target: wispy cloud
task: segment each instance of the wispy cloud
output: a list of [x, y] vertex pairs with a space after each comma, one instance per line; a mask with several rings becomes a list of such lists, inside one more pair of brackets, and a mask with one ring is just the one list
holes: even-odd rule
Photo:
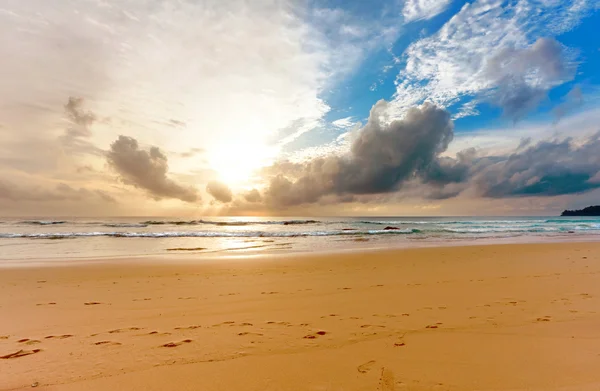
[[[525, 90], [529, 94], [528, 102], [539, 100], [546, 90], [570, 79], [576, 65], [573, 61], [573, 52], [561, 47], [553, 40], [540, 37], [557, 34], [575, 26], [595, 6], [593, 1], [577, 0], [578, 7], [566, 7], [563, 2], [549, 1], [541, 3], [528, 0], [507, 3], [500, 0], [479, 0], [467, 4], [436, 33], [411, 44], [404, 55], [405, 67], [397, 77], [397, 90], [393, 102], [396, 111], [400, 113], [407, 108], [428, 100], [445, 107], [452, 105], [462, 98], [494, 99], [493, 95], [498, 88], [505, 88], [495, 100], [507, 106], [516, 99], [524, 97]], [[564, 72], [545, 72], [546, 68], [560, 64]], [[506, 90], [507, 76], [513, 81]]]
[[453, 0], [406, 0], [402, 12], [406, 22], [412, 22], [417, 20], [430, 19], [444, 11]]

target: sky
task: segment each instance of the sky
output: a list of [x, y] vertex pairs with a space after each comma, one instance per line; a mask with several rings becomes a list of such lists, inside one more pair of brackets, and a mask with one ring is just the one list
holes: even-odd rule
[[600, 43], [597, 27], [600, 23], [600, 3], [595, 0], [376, 0], [368, 2], [356, 0], [0, 0], [0, 216], [74, 216], [335, 215], [553, 215], [561, 211], [600, 203]]

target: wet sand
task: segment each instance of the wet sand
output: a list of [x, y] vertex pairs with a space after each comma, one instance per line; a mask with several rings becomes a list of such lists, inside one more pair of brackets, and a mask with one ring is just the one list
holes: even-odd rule
[[205, 260], [175, 256], [158, 260], [109, 260], [94, 264], [2, 269], [0, 273], [0, 390], [37, 388], [43, 390], [323, 390], [600, 390], [600, 243], [561, 243], [413, 249], [346, 254], [239, 259]]

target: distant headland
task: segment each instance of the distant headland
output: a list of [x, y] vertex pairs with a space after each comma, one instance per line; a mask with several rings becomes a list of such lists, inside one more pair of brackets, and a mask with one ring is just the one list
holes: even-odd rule
[[583, 209], [577, 210], [566, 210], [562, 212], [561, 216], [600, 216], [600, 205], [595, 205], [597, 206], [590, 206]]

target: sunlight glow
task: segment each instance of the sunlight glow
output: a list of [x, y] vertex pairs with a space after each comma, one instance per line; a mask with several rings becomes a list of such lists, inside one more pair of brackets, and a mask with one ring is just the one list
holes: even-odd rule
[[225, 144], [217, 146], [209, 153], [208, 160], [210, 165], [218, 174], [218, 179], [232, 188], [239, 188], [256, 184], [256, 179], [254, 174], [262, 167], [266, 166], [273, 160], [277, 153], [277, 148], [268, 146], [255, 140], [244, 140], [229, 144]]

